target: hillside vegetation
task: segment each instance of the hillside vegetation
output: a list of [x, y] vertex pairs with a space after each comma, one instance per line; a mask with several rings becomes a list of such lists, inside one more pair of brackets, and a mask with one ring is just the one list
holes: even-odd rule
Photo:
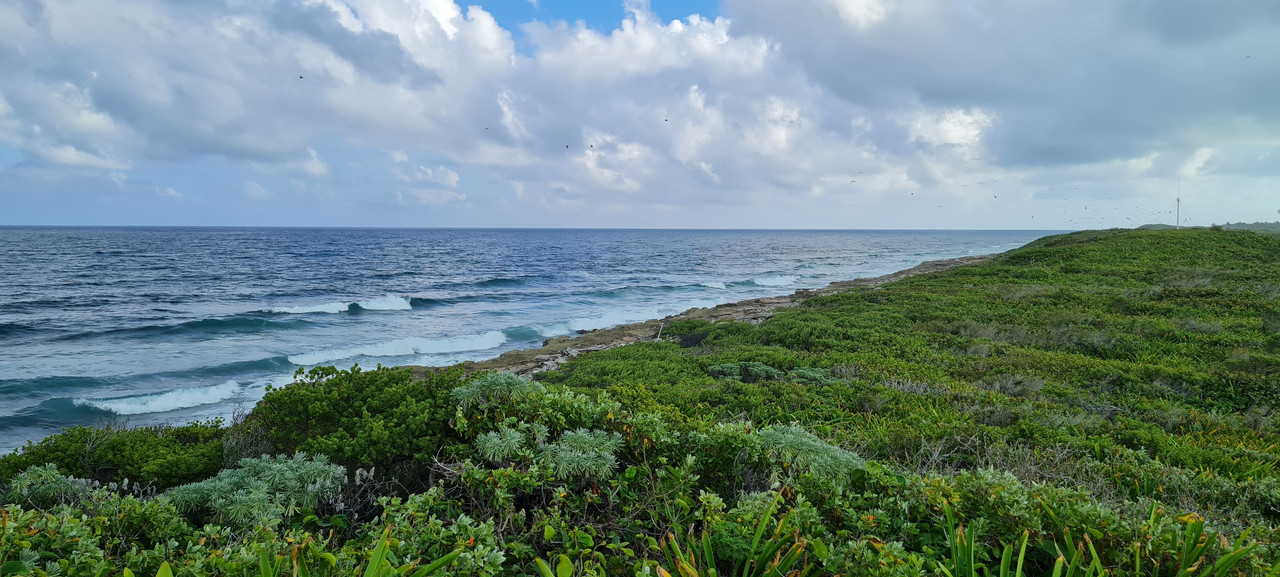
[[456, 366], [415, 382], [406, 369], [315, 369], [267, 395], [249, 415], [226, 428], [218, 422], [132, 430], [74, 428], [0, 459], [0, 574], [135, 575], [674, 575], [1095, 576], [1164, 575], [1174, 577], [1278, 574], [1280, 520], [1280, 239], [1248, 232], [1199, 229], [1174, 231], [1094, 231], [1047, 237], [978, 265], [808, 300], [759, 324], [682, 321], [664, 328], [664, 339], [587, 354], [534, 381], [501, 372], [467, 376]]

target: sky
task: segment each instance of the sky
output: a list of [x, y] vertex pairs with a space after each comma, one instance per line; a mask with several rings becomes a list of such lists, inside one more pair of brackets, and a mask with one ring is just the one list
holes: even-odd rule
[[477, 0], [470, 4], [440, 0], [0, 0], [0, 225], [161, 225], [522, 227], [1079, 229], [1173, 222], [1179, 196], [1183, 225], [1280, 219], [1280, 4], [1272, 0], [649, 0]]

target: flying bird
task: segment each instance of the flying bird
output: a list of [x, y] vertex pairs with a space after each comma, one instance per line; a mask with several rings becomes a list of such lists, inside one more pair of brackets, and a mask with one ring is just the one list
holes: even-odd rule
[[856, 183], [856, 180], [852, 180], [849, 182], [853, 183]]
[[299, 79], [303, 79], [303, 75], [302, 77], [300, 74]]

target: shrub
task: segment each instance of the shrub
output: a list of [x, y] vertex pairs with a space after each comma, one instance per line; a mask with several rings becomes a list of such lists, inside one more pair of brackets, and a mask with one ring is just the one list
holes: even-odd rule
[[978, 382], [977, 386], [983, 389], [1014, 397], [1026, 397], [1034, 395], [1045, 386], [1046, 381], [1041, 378], [1015, 374], [1000, 374]]
[[622, 445], [622, 437], [617, 433], [608, 433], [597, 430], [578, 429], [564, 432], [555, 443], [546, 444], [544, 450], [542, 462], [561, 479], [567, 479], [575, 477], [606, 478], [612, 476], [617, 460], [615, 453]]
[[269, 390], [243, 424], [264, 435], [276, 453], [290, 454], [298, 451], [325, 455], [333, 462], [349, 468], [379, 468], [398, 478], [412, 481], [423, 464], [431, 462], [443, 448], [461, 441], [449, 425], [455, 406], [448, 396], [460, 384], [463, 369], [456, 367], [432, 373], [424, 381], [413, 381], [408, 368], [340, 371], [331, 367], [316, 367], [304, 375], [299, 372], [297, 381], [282, 388]]
[[336, 495], [342, 485], [345, 473], [341, 466], [330, 464], [323, 455], [311, 457], [301, 452], [290, 457], [280, 456], [242, 459], [240, 468], [224, 470], [212, 479], [175, 488], [170, 495], [176, 505], [183, 510], [211, 517], [218, 522], [244, 528], [257, 524], [269, 524], [315, 508], [323, 499]]
[[36, 443], [29, 443], [18, 451], [0, 458], [0, 481], [4, 481], [33, 466], [54, 464], [62, 473], [103, 483], [120, 482], [127, 479], [139, 484], [151, 484], [158, 490], [210, 477], [221, 468], [223, 448], [221, 420], [211, 420], [179, 426], [153, 426], [132, 428], [118, 425], [95, 427], [77, 426], [48, 437]]
[[24, 510], [17, 506], [0, 507], [0, 573], [7, 575], [107, 575], [112, 565], [106, 560], [91, 527], [78, 515]]
[[61, 474], [55, 464], [49, 464], [42, 466], [33, 466], [14, 477], [10, 482], [6, 498], [6, 502], [34, 509], [46, 510], [61, 506], [79, 504], [93, 489], [91, 482]]
[[773, 425], [763, 428], [757, 433], [762, 451], [785, 473], [796, 474], [803, 472], [825, 477], [848, 480], [864, 469], [865, 462], [855, 454], [828, 444], [798, 425]]
[[497, 372], [484, 375], [463, 386], [453, 389], [450, 396], [463, 410], [476, 406], [483, 408], [493, 404], [512, 402], [543, 390], [542, 385], [527, 378], [507, 372]]
[[779, 379], [785, 376], [783, 372], [763, 363], [755, 361], [747, 361], [743, 362], [715, 365], [708, 367], [708, 374], [714, 377], [740, 380], [747, 383]]
[[525, 435], [520, 431], [510, 428], [503, 429], [482, 434], [478, 436], [475, 443], [477, 450], [481, 456], [495, 463], [505, 461], [516, 455], [525, 441]]

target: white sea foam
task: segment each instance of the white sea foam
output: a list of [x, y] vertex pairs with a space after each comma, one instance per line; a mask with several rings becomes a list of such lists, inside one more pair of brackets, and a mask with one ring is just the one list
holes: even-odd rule
[[785, 286], [793, 284], [798, 280], [796, 276], [786, 275], [778, 275], [766, 277], [756, 278], [752, 279], [753, 283], [759, 286]]
[[347, 312], [351, 303], [343, 302], [335, 302], [317, 305], [288, 307], [274, 307], [265, 310], [270, 313], [287, 314], [327, 313], [333, 314]]
[[287, 307], [275, 307], [266, 309], [267, 312], [281, 314], [327, 313], [332, 314], [347, 312], [353, 304], [364, 310], [376, 310], [380, 311], [393, 310], [411, 310], [410, 298], [399, 296], [389, 295], [384, 297], [354, 302], [333, 302], [316, 305]]
[[380, 298], [357, 302], [359, 307], [366, 310], [411, 310], [410, 298], [398, 296], [389, 295]]
[[569, 334], [581, 330], [590, 330], [606, 328], [649, 319], [659, 315], [646, 311], [635, 311], [617, 310], [597, 316], [577, 318], [565, 321], [542, 325], [537, 325], [533, 327], [538, 333], [545, 337], [549, 337]]
[[684, 301], [654, 308], [615, 310], [598, 316], [582, 317], [560, 322], [530, 327], [544, 337], [551, 337], [570, 334], [580, 330], [590, 330], [607, 328], [654, 319], [659, 319], [672, 314], [680, 313], [692, 308], [703, 308], [712, 307], [727, 301], [727, 297], [716, 299], [701, 299]]
[[395, 357], [419, 354], [437, 354], [467, 351], [477, 351], [490, 349], [503, 345], [507, 340], [506, 335], [500, 331], [492, 331], [481, 334], [432, 339], [417, 337], [412, 337], [354, 347], [331, 349], [292, 355], [287, 358], [292, 363], [298, 365], [315, 365], [359, 357]]
[[727, 288], [724, 282], [716, 281], [711, 281], [707, 282], [698, 283], [702, 286], [710, 288], [719, 289], [725, 289]]
[[204, 387], [183, 388], [161, 393], [137, 396], [99, 399], [89, 398], [76, 398], [72, 401], [78, 406], [88, 406], [112, 412], [118, 415], [135, 415], [151, 413], [160, 413], [222, 402], [234, 397], [242, 391], [241, 385], [232, 379], [220, 384]]

